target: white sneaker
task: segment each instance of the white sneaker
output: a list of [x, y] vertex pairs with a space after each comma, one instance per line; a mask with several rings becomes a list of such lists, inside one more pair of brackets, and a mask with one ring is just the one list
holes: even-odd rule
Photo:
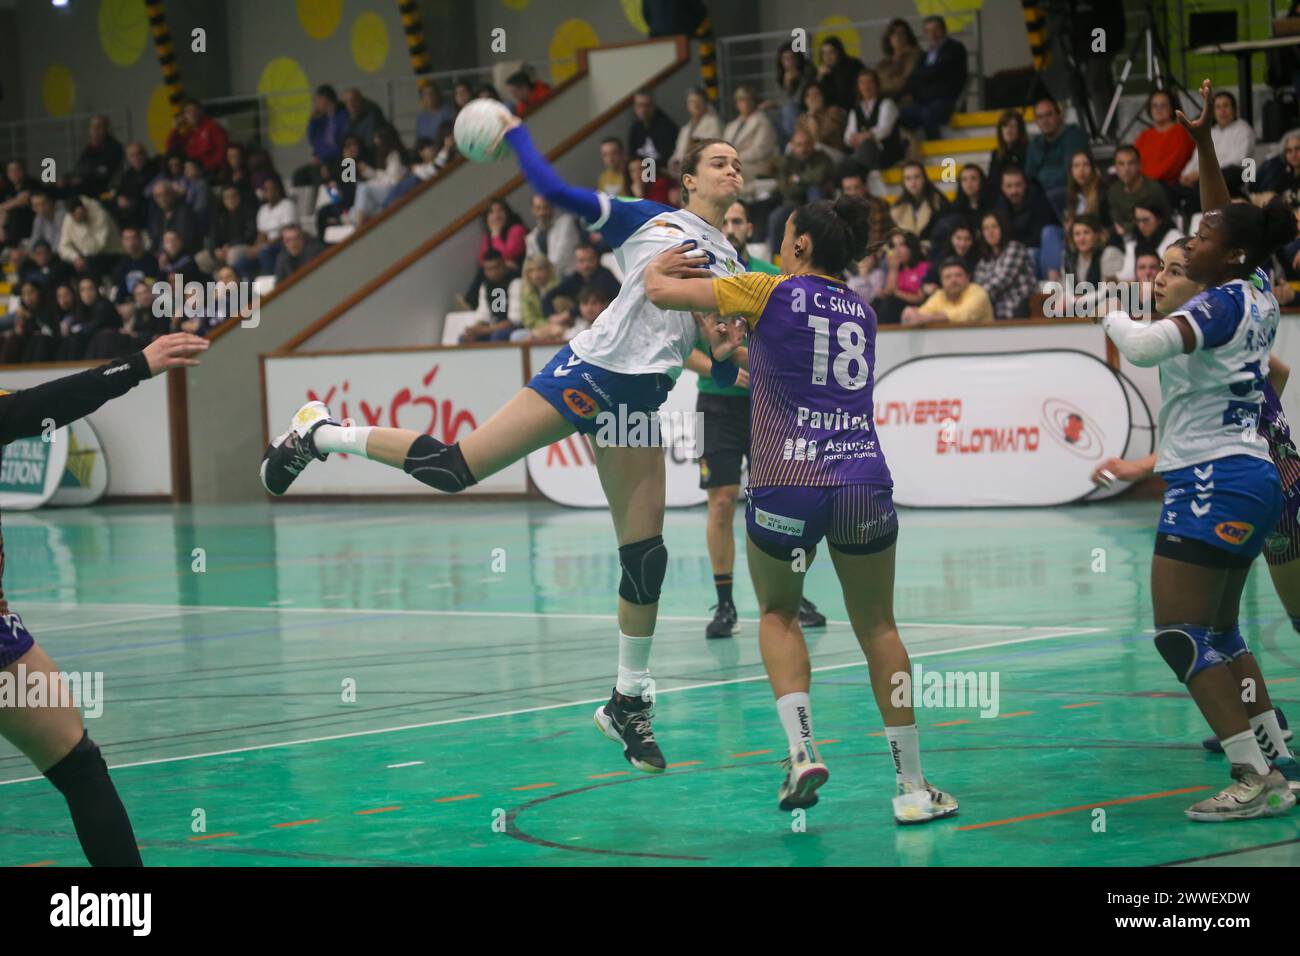
[[1189, 819], [1199, 822], [1220, 822], [1285, 814], [1296, 804], [1296, 795], [1290, 791], [1287, 779], [1276, 769], [1271, 769], [1268, 774], [1258, 774], [1249, 765], [1233, 764], [1231, 774], [1235, 782], [1218, 793], [1189, 807], [1184, 813]]
[[955, 814], [958, 810], [958, 803], [951, 795], [932, 786], [926, 781], [919, 785], [898, 782], [897, 792], [893, 799], [893, 810], [896, 821], [901, 825], [921, 823]]
[[829, 778], [828, 768], [822, 763], [813, 746], [810, 742], [781, 762], [787, 772], [778, 792], [780, 810], [788, 812], [792, 810], [813, 807], [819, 800], [816, 792]]
[[282, 495], [306, 466], [313, 460], [325, 460], [329, 454], [318, 452], [312, 438], [315, 429], [324, 424], [340, 424], [331, 417], [330, 409], [323, 403], [316, 400], [303, 406], [294, 414], [289, 430], [279, 436], [267, 447], [260, 469], [260, 477], [265, 488], [273, 495]]

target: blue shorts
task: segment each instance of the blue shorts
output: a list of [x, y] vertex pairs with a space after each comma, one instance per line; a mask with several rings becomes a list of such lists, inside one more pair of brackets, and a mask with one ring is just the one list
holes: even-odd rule
[[35, 645], [32, 636], [16, 613], [9, 612], [0, 615], [0, 667], [7, 667], [26, 654]]
[[648, 415], [658, 411], [674, 384], [672, 377], [662, 373], [628, 374], [609, 371], [586, 362], [572, 352], [566, 344], [543, 369], [534, 375], [528, 386], [536, 391], [582, 434], [593, 434], [600, 428], [599, 415], [628, 416], [638, 413]]
[[1261, 553], [1281, 514], [1283, 496], [1277, 470], [1272, 461], [1243, 455], [1236, 455], [1162, 473], [1167, 485], [1161, 519], [1157, 528], [1156, 554], [1211, 567], [1245, 568]]
[[885, 550], [896, 541], [898, 526], [891, 486], [856, 484], [823, 487], [792, 486], [749, 487], [746, 520], [749, 537], [759, 549], [779, 560], [791, 560], [795, 548], [808, 552], [825, 537], [832, 548], [850, 554], [867, 554]]

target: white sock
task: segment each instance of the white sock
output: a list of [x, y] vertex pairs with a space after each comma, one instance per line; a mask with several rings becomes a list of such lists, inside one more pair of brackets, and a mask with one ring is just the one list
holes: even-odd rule
[[1249, 722], [1261, 750], [1266, 759], [1273, 760], [1292, 756], [1286, 744], [1275, 710], [1270, 708], [1267, 712], [1249, 718]]
[[899, 781], [918, 786], [923, 785], [924, 781], [921, 765], [917, 727], [913, 724], [908, 726], [892, 727], [887, 726], [885, 730], [895, 764], [896, 776]]
[[312, 439], [318, 451], [325, 453], [339, 453], [352, 454], [365, 457], [367, 444], [372, 427], [345, 426], [325, 424], [317, 428]]
[[1270, 769], [1253, 731], [1247, 730], [1220, 741], [1230, 764], [1243, 764], [1262, 775], [1268, 774]]
[[644, 682], [651, 677], [648, 666], [653, 636], [632, 637], [620, 632], [619, 639], [619, 663], [616, 687], [619, 693], [629, 696], [641, 697], [645, 688]]
[[787, 737], [789, 752], [793, 755], [802, 749], [805, 743], [811, 745], [814, 740], [812, 726], [810, 695], [805, 692], [795, 692], [783, 696], [776, 701], [779, 716]]

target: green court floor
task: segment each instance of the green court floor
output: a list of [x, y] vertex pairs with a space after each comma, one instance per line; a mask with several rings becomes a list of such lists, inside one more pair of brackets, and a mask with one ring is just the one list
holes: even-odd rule
[[[896, 613], [915, 666], [998, 677], [997, 717], [968, 706], [918, 709], [926, 776], [960, 799], [960, 815], [922, 827], [896, 827], [889, 810], [894, 774], [862, 663], [828, 559], [813, 563], [805, 590], [832, 620], [826, 630], [807, 632], [814, 661], [813, 719], [832, 778], [802, 822], [775, 807], [784, 741], [761, 666], [739, 516], [736, 596], [744, 629], [730, 642], [702, 637], [714, 598], [700, 509], [669, 512], [665, 536], [671, 556], [652, 664], [659, 689], [655, 730], [671, 766], [665, 775], [639, 775], [592, 726], [591, 711], [608, 696], [617, 664], [616, 557], [608, 515], [532, 503], [435, 503], [201, 507], [122, 506], [5, 516], [6, 594], [62, 670], [104, 674], [103, 715], [87, 722], [113, 770], [148, 865], [1152, 865], [1300, 865], [1300, 810], [1284, 818], [1212, 826], [1186, 821], [1184, 807], [1228, 782], [1224, 760], [1200, 750], [1205, 724], [1150, 646], [1149, 559], [1157, 501], [1039, 510], [902, 512]], [[80, 865], [83, 861], [60, 795], [0, 740], [0, 865]], [[1259, 656], [1275, 700], [1300, 720], [1300, 645], [1260, 563], [1247, 586], [1242, 629]]]

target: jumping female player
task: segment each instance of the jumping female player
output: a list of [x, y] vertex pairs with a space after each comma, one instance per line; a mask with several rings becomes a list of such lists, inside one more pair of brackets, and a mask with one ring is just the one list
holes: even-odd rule
[[[1265, 538], [1264, 554], [1275, 589], [1294, 626], [1300, 631], [1300, 560], [1300, 457], [1291, 438], [1279, 397], [1289, 375], [1289, 368], [1274, 356], [1269, 357], [1269, 373], [1263, 387], [1264, 399], [1258, 433], [1267, 441], [1270, 456], [1279, 473], [1284, 495], [1282, 517], [1272, 533]], [[1166, 251], [1161, 269], [1154, 282], [1155, 304], [1159, 314], [1170, 315], [1205, 289], [1202, 285], [1187, 277], [1185, 246], [1189, 240], [1184, 238], [1176, 241]], [[1109, 459], [1093, 471], [1093, 481], [1106, 486], [1116, 479], [1133, 482], [1148, 478], [1155, 473], [1157, 454], [1135, 460]], [[1282, 759], [1281, 768], [1295, 790], [1286, 754], [1277, 753], [1266, 735], [1252, 722], [1262, 751], [1269, 760]], [[1292, 737], [1281, 709], [1274, 707], [1285, 743]], [[1206, 749], [1222, 753], [1222, 744], [1212, 734], [1201, 742]], [[1243, 669], [1246, 662], [1244, 657], [1229, 665], [1239, 680], [1249, 676]], [[1260, 682], [1260, 693], [1267, 696], [1267, 688]]]
[[[1287, 751], [1276, 715], [1261, 692], [1263, 681], [1238, 627], [1240, 596], [1251, 565], [1281, 514], [1281, 484], [1265, 443], [1257, 438], [1269, 350], [1276, 334], [1280, 310], [1259, 267], [1274, 249], [1296, 238], [1294, 214], [1281, 202], [1264, 208], [1229, 203], [1209, 133], [1210, 83], [1202, 84], [1204, 108], [1196, 124], [1178, 115], [1197, 143], [1204, 215], [1196, 235], [1186, 245], [1186, 274], [1207, 289], [1162, 320], [1140, 324], [1121, 311], [1112, 312], [1102, 320], [1107, 334], [1124, 356], [1138, 366], [1160, 366], [1162, 395], [1157, 470], [1168, 484], [1151, 567], [1156, 649], [1194, 699], [1229, 758], [1234, 784], [1185, 810], [1192, 821], [1215, 822], [1284, 814], [1297, 802], [1282, 772], [1270, 766], [1255, 735], [1257, 726], [1279, 754]], [[1255, 680], [1250, 703], [1232, 663]]]
[[[866, 256], [870, 209], [860, 198], [816, 201], [798, 209], [787, 221], [780, 255], [789, 274], [777, 276], [754, 273], [722, 278], [677, 278], [691, 263], [689, 251], [673, 249], [654, 259], [646, 271], [645, 292], [658, 307], [743, 317], [751, 332], [748, 358], [752, 399], [751, 471], [747, 509], [748, 561], [760, 608], [760, 647], [790, 751], [778, 797], [782, 811], [812, 806], [829, 773], [815, 748], [810, 703], [810, 658], [797, 619], [804, 575], [822, 538], [826, 537], [855, 634], [864, 652], [896, 769], [895, 819], [900, 823], [918, 823], [957, 812], [956, 800], [925, 782], [912, 706], [894, 702], [898, 675], [912, 676], [910, 660], [897, 631], [892, 605], [898, 519], [892, 502], [892, 479], [873, 429], [873, 376], [876, 315], [839, 278], [847, 265]], [[715, 361], [726, 360], [740, 341], [740, 325], [728, 322], [725, 341], [719, 340], [716, 323], [706, 322]]]
[[[732, 146], [718, 139], [699, 140], [687, 151], [680, 170], [685, 208], [676, 209], [648, 200], [625, 201], [565, 184], [536, 149], [525, 126], [512, 117], [504, 134], [532, 187], [554, 205], [579, 215], [615, 249], [625, 276], [620, 293], [590, 328], [576, 336], [510, 401], [462, 441], [452, 445], [407, 429], [341, 426], [322, 403], [312, 402], [295, 412], [290, 429], [267, 447], [261, 470], [263, 484], [271, 494], [282, 495], [305, 466], [336, 451], [359, 455], [405, 471], [419, 481], [445, 492], [460, 492], [536, 450], [577, 431], [593, 436], [607, 422], [643, 420], [659, 408], [695, 345], [698, 327], [690, 312], [660, 309], [646, 299], [642, 277], [646, 262], [665, 248], [693, 238], [709, 269], [721, 275], [743, 270], [719, 226], [743, 187], [740, 159]], [[596, 465], [614, 522], [622, 575], [619, 590], [619, 668], [611, 699], [593, 715], [599, 731], [622, 745], [628, 762], [643, 772], [662, 772], [667, 764], [652, 731], [649, 658], [667, 557], [662, 535], [665, 500], [665, 465], [661, 446], [608, 445], [593, 441]]]
[[[142, 866], [131, 824], [98, 747], [88, 736], [77, 706], [52, 704], [44, 707], [0, 707], [0, 734], [25, 754], [65, 798], [85, 856], [92, 866]], [[140, 352], [121, 360], [12, 393], [0, 393], [0, 444], [43, 434], [51, 420], [59, 427], [81, 418], [162, 370], [199, 364], [193, 357], [208, 348], [208, 341], [185, 332], [160, 337]], [[63, 687], [63, 678], [53, 661], [37, 646], [17, 613], [12, 612], [0, 591], [0, 666], [22, 694], [34, 674], [40, 673], [49, 687]], [[3, 544], [0, 540], [0, 575], [4, 566]]]

